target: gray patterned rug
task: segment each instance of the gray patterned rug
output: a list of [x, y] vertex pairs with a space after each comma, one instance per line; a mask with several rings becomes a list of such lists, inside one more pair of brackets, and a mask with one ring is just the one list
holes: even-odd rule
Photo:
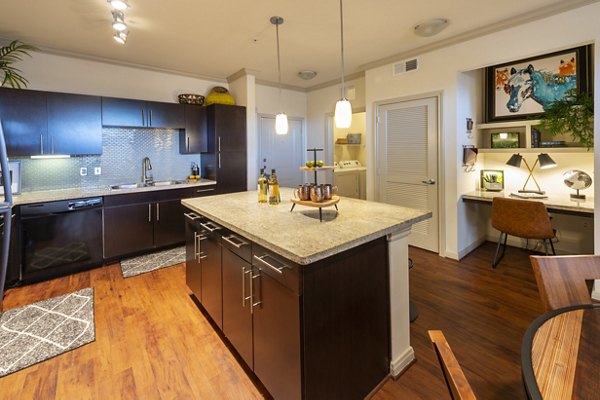
[[186, 254], [185, 246], [175, 248], [120, 261], [121, 268], [124, 279], [130, 277], [162, 268], [185, 262]]
[[0, 318], [0, 377], [4, 376], [19, 370], [89, 343], [95, 340], [94, 307], [94, 293], [93, 288], [86, 288], [78, 291], [7, 311]]

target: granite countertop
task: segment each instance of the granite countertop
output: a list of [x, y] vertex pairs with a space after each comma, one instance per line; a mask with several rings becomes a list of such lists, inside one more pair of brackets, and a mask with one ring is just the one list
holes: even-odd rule
[[323, 208], [323, 222], [319, 222], [319, 213], [318, 208], [297, 205], [291, 213], [293, 189], [281, 188], [282, 203], [275, 206], [257, 203], [257, 191], [243, 192], [182, 200], [183, 205], [242, 236], [298, 264], [306, 265], [394, 232], [409, 228], [413, 224], [431, 217], [431, 211], [414, 209], [381, 203], [342, 197], [337, 205], [339, 210], [337, 217], [334, 207]]
[[[579, 213], [594, 213], [594, 196], [586, 196], [586, 199], [571, 199], [568, 194], [564, 194], [560, 195], [548, 193], [548, 198], [542, 199], [532, 199], [530, 200], [543, 202], [548, 208]], [[494, 197], [505, 197], [519, 199], [519, 198], [510, 196], [510, 193], [503, 191], [499, 192], [483, 191], [476, 190], [462, 195], [463, 200], [472, 200], [477, 201], [492, 202]]]
[[[87, 188], [78, 188], [54, 190], [50, 190], [27, 192], [17, 195], [13, 195], [13, 205], [18, 205], [36, 203], [40, 202], [55, 201], [85, 198], [115, 195], [164, 190], [180, 189], [184, 188], [209, 185], [215, 185], [216, 181], [203, 179], [197, 183], [184, 183], [167, 186], [152, 186], [130, 189], [125, 189], [111, 190], [107, 186]], [[0, 199], [4, 199], [1, 195]]]

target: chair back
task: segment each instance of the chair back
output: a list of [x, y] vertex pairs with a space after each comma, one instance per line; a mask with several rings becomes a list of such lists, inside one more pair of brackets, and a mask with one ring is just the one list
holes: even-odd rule
[[586, 280], [600, 279], [600, 255], [580, 255], [568, 256], [530, 256], [533, 269], [544, 310], [549, 311], [573, 305], [590, 304], [592, 303], [590, 294]]
[[462, 400], [477, 399], [448, 343], [442, 331], [436, 330], [429, 330], [428, 333], [431, 340], [438, 359], [451, 397], [455, 400]]
[[554, 237], [554, 233], [547, 210], [544, 203], [537, 201], [514, 199], [499, 197], [494, 197], [492, 203], [492, 226], [496, 229], [507, 234], [523, 238], [540, 239], [550, 239]]

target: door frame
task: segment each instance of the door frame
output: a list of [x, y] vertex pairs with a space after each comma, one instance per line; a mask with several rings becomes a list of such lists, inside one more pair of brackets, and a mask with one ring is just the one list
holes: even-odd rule
[[[258, 180], [258, 175], [263, 164], [259, 156], [261, 153], [261, 118], [271, 118], [275, 121], [276, 116], [275, 114], [263, 113], [257, 113], [257, 118], [256, 122], [257, 126], [257, 142], [256, 165], [257, 169], [256, 170], [257, 175], [254, 180]], [[305, 118], [301, 117], [294, 117], [288, 116], [288, 121], [299, 121], [302, 127], [301, 136], [301, 140], [302, 146], [305, 150], [307, 147], [306, 122]], [[302, 156], [302, 164], [307, 160], [306, 150]]]
[[445, 221], [446, 217], [445, 208], [446, 177], [445, 170], [445, 137], [443, 123], [443, 115], [442, 108], [444, 97], [444, 93], [441, 89], [440, 91], [427, 92], [418, 94], [377, 101], [373, 102], [373, 112], [374, 116], [373, 121], [374, 129], [373, 148], [375, 173], [374, 174], [378, 189], [374, 193], [376, 200], [380, 202], [381, 173], [379, 165], [380, 161], [380, 152], [381, 134], [379, 118], [381, 107], [392, 104], [435, 97], [437, 104], [437, 174], [438, 191], [437, 195], [438, 209], [438, 254], [444, 258], [446, 254], [446, 225]]

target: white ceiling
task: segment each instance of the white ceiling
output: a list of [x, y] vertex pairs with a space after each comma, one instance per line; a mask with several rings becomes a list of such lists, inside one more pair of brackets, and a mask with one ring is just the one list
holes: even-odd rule
[[[280, 27], [282, 83], [306, 89], [340, 77], [340, 25], [338, 0], [210, 0], [128, 0], [131, 7], [124, 14], [130, 33], [126, 45], [119, 45], [113, 39], [111, 8], [106, 0], [0, 0], [0, 37], [4, 41], [18, 39], [47, 51], [175, 71], [200, 77], [224, 79], [244, 68], [257, 71], [257, 80], [277, 82], [275, 27], [269, 21], [271, 16], [282, 16], [285, 21]], [[401, 57], [416, 50], [439, 46], [450, 42], [594, 2], [590, 0], [424, 0], [418, 1], [383, 0], [344, 0], [344, 33], [346, 74], [350, 75], [361, 71], [366, 65], [395, 56]], [[429, 18], [449, 18], [450, 25], [439, 35], [428, 38], [417, 37], [412, 31], [413, 26]], [[302, 69], [313, 69], [319, 73], [313, 80], [303, 81], [295, 75]]]

